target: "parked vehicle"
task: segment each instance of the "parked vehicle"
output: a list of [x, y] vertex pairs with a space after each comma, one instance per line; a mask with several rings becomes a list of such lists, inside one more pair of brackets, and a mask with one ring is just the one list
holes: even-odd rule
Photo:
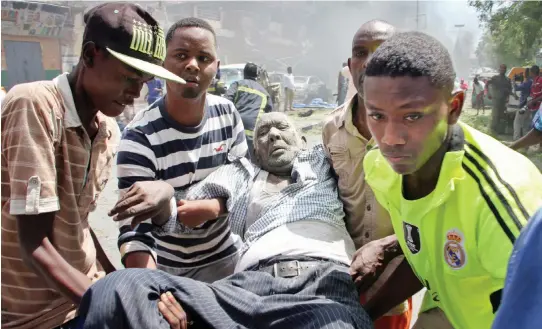
[[232, 64], [230, 65], [224, 65], [220, 67], [221, 77], [221, 79], [224, 83], [228, 90], [230, 86], [233, 82], [238, 81], [243, 79], [243, 72], [245, 65], [246, 64]]
[[305, 103], [310, 103], [312, 99], [316, 98], [320, 98], [327, 102], [329, 97], [329, 93], [325, 83], [321, 81], [318, 77], [314, 76], [294, 76], [294, 83], [296, 88], [294, 97], [294, 101]]

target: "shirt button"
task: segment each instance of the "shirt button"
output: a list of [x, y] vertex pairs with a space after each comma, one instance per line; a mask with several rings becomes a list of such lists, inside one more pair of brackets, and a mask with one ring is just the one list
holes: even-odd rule
[[366, 206], [367, 211], [371, 211], [371, 206], [369, 205]]

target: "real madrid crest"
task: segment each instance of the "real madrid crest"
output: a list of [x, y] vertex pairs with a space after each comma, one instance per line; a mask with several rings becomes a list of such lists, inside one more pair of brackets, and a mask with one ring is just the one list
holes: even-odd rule
[[446, 242], [444, 245], [444, 258], [447, 264], [453, 269], [459, 269], [463, 268], [467, 260], [467, 256], [465, 252], [464, 243], [464, 236], [458, 229], [454, 229], [450, 230], [446, 233]]

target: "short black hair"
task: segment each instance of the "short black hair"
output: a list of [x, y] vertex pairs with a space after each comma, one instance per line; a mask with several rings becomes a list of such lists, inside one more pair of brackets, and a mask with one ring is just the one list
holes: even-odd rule
[[180, 20], [173, 24], [169, 29], [166, 35], [166, 46], [171, 41], [176, 30], [180, 28], [195, 27], [207, 30], [212, 33], [216, 47], [216, 34], [212, 26], [206, 21], [202, 19], [194, 17], [188, 17]]
[[400, 77], [404, 76], [415, 77], [428, 77], [432, 85], [447, 92], [452, 93], [454, 86], [454, 81], [456, 77], [451, 57], [444, 45], [434, 38], [426, 34], [419, 32], [404, 32], [396, 34], [379, 46], [370, 59], [365, 72], [365, 76], [379, 76]]
[[292, 73], [293, 72], [292, 67], [288, 66], [290, 67], [287, 67], [287, 71], [288, 73]]
[[257, 78], [258, 74], [258, 67], [256, 64], [249, 62], [245, 65], [244, 70], [244, 77], [245, 79], [250, 78]]
[[392, 35], [396, 33], [395, 27], [386, 21], [378, 19], [373, 19], [361, 25], [355, 35], [362, 34], [369, 36], [371, 39], [378, 40], [385, 40], [389, 39]]
[[[540, 73], [540, 69], [539, 66], [535, 65], [533, 65], [530, 70], [535, 74], [538, 75]], [[529, 74], [528, 71], [527, 74]]]

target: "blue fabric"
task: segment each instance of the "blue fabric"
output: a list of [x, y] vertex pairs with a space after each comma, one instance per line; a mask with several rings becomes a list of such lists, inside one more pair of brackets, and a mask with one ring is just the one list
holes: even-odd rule
[[529, 221], [516, 241], [510, 260], [501, 303], [492, 327], [492, 329], [533, 329], [542, 327], [542, 223], [542, 208], [540, 208]]
[[371, 321], [359, 302], [359, 296], [348, 272], [348, 267], [327, 262], [323, 262], [292, 278], [278, 278], [262, 271], [248, 271], [240, 272], [210, 284], [168, 274], [162, 271], [145, 269], [129, 269], [117, 271], [98, 281], [90, 287], [83, 297], [79, 310], [79, 315], [82, 320], [81, 327], [87, 329], [115, 329], [130, 328], [169, 329], [170, 327], [158, 310], [158, 303], [160, 295], [168, 291], [174, 295], [194, 323], [189, 328], [223, 329], [240, 328], [256, 328], [279, 329], [287, 328], [306, 329], [373, 329]]
[[149, 105], [150, 105], [155, 102], [159, 97], [160, 99], [160, 92], [155, 89], [162, 89], [162, 84], [160, 80], [156, 78], [154, 78], [146, 83], [149, 91], [147, 101]]
[[529, 78], [524, 82], [519, 85], [515, 85], [515, 89], [516, 91], [520, 91], [520, 99], [519, 106], [522, 107], [526, 104], [527, 98], [530, 94], [532, 84], [533, 80]]
[[539, 109], [535, 114], [533, 120], [533, 128], [539, 131], [542, 131], [542, 109]]

